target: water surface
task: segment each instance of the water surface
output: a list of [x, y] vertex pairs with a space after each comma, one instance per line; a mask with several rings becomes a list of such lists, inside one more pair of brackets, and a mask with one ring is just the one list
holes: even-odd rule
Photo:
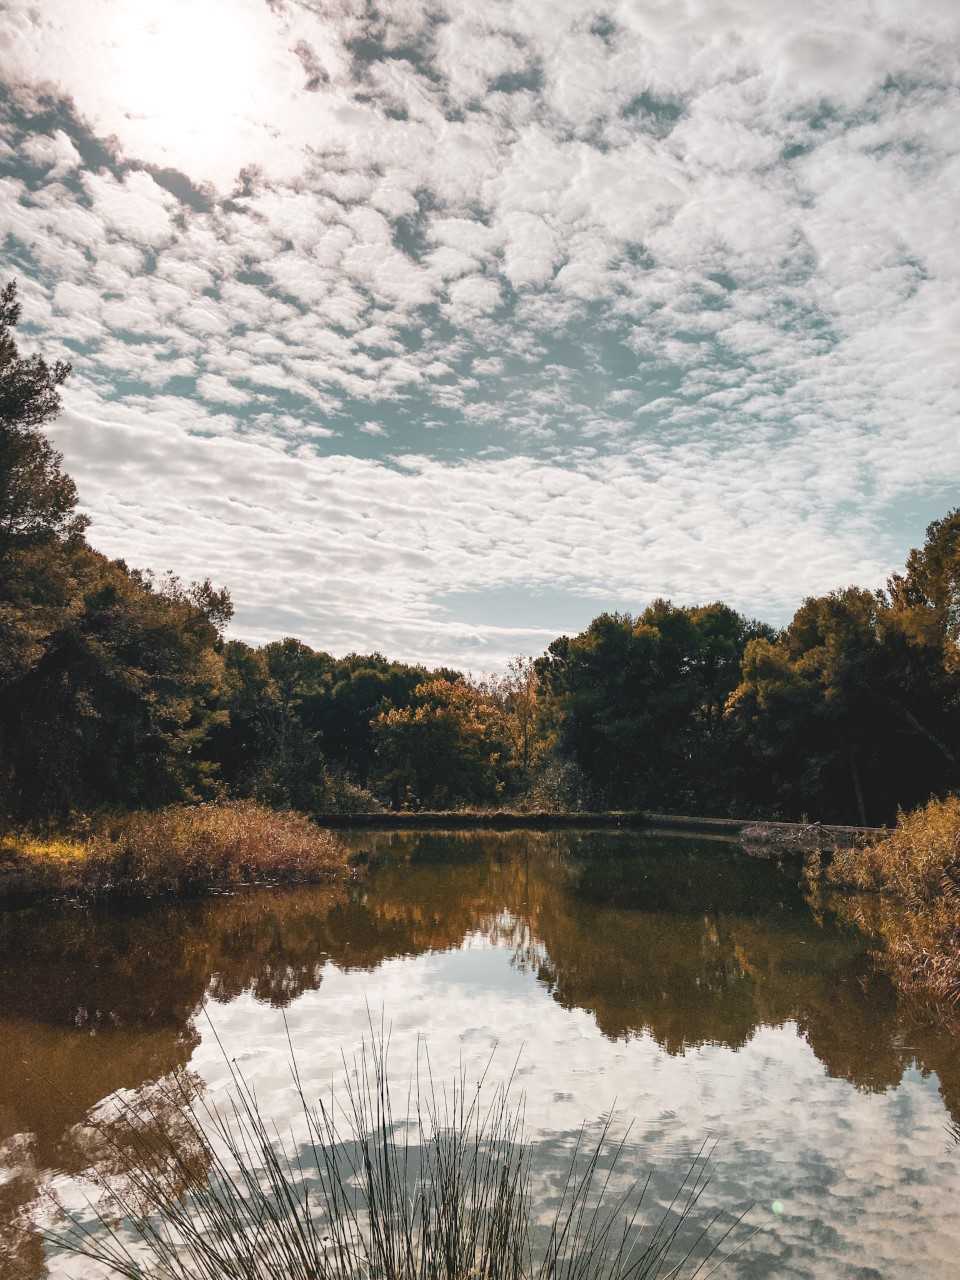
[[425, 1035], [436, 1077], [479, 1073], [495, 1045], [494, 1072], [506, 1075], [519, 1055], [517, 1086], [526, 1096], [527, 1135], [546, 1198], [584, 1120], [592, 1133], [612, 1110], [617, 1123], [634, 1121], [623, 1174], [656, 1168], [655, 1194], [665, 1197], [707, 1137], [717, 1139], [708, 1202], [736, 1213], [754, 1202], [751, 1221], [763, 1228], [722, 1273], [734, 1277], [955, 1277], [960, 1250], [960, 1154], [947, 1129], [960, 1118], [960, 1045], [899, 1000], [869, 954], [869, 941], [805, 900], [795, 869], [751, 858], [724, 841], [610, 832], [425, 833], [364, 831], [347, 837], [371, 857], [368, 877], [348, 889], [262, 890], [190, 903], [115, 908], [41, 907], [0, 914], [0, 1277], [87, 1276], [91, 1268], [44, 1249], [31, 1225], [49, 1185], [78, 1205], [84, 1171], [106, 1157], [88, 1121], [115, 1090], [145, 1095], [178, 1070], [193, 1071], [215, 1100], [226, 1087], [227, 1070], [210, 1023], [277, 1120], [294, 1113], [284, 1014], [309, 1088], [325, 1087], [382, 1009], [392, 1027], [391, 1068], [405, 1080]]

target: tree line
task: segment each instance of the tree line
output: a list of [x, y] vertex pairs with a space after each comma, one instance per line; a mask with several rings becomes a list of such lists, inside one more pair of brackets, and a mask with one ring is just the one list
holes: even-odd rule
[[59, 821], [81, 812], [238, 795], [315, 812], [369, 808], [506, 804], [559, 808], [635, 807], [700, 814], [881, 823], [903, 808], [960, 787], [960, 508], [929, 525], [925, 541], [880, 591], [849, 587], [804, 601], [783, 630], [752, 620], [721, 602], [688, 607], [657, 599], [639, 614], [602, 613], [580, 635], [558, 637], [537, 660], [517, 658], [501, 677], [478, 681], [456, 671], [393, 661], [379, 653], [335, 657], [290, 637], [255, 648], [224, 634], [233, 612], [229, 593], [207, 581], [188, 584], [107, 558], [89, 545], [75, 487], [43, 429], [57, 414], [69, 366], [21, 355], [13, 337], [21, 309], [12, 283], [0, 293], [0, 821]]

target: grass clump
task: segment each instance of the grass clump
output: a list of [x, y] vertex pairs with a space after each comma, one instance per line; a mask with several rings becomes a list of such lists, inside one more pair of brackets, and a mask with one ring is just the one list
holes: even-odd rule
[[339, 841], [304, 815], [289, 810], [279, 811], [245, 800], [171, 807], [154, 812], [135, 812], [120, 819], [107, 834], [107, 858], [127, 883], [142, 885], [151, 891], [188, 892], [205, 888], [225, 888], [258, 881], [300, 881], [332, 879], [346, 868], [345, 852]]
[[310, 1280], [646, 1280], [713, 1275], [723, 1245], [743, 1216], [720, 1229], [717, 1213], [699, 1221], [697, 1205], [706, 1184], [701, 1153], [669, 1205], [646, 1223], [641, 1216], [650, 1178], [625, 1192], [615, 1189], [616, 1165], [626, 1139], [613, 1143], [606, 1125], [596, 1145], [587, 1144], [583, 1131], [560, 1183], [549, 1183], [551, 1206], [535, 1205], [529, 1145], [523, 1142], [523, 1109], [510, 1101], [509, 1084], [490, 1090], [461, 1073], [450, 1090], [436, 1090], [424, 1056], [397, 1113], [388, 1081], [385, 1042], [380, 1039], [344, 1068], [343, 1088], [325, 1100], [308, 1099], [293, 1061], [299, 1132], [284, 1138], [263, 1116], [255, 1092], [232, 1065], [233, 1093], [227, 1107], [211, 1106], [187, 1076], [177, 1079], [162, 1113], [177, 1120], [171, 1127], [119, 1101], [126, 1132], [121, 1138], [113, 1121], [110, 1140], [124, 1160], [123, 1178], [101, 1179], [104, 1196], [92, 1219], [71, 1217], [66, 1231], [46, 1234], [49, 1243], [92, 1260], [127, 1280], [259, 1280], [266, 1276]]
[[838, 851], [825, 871], [826, 882], [842, 887], [878, 892], [898, 898], [898, 909], [867, 911], [875, 931], [885, 942], [884, 961], [898, 985], [905, 990], [956, 1003], [960, 1002], [960, 795], [932, 801], [912, 813], [900, 815], [896, 828], [886, 839], [868, 847]]
[[900, 813], [895, 830], [882, 841], [860, 848], [838, 850], [827, 872], [828, 881], [867, 890], [894, 893], [904, 901], [913, 904], [929, 903], [945, 896], [956, 900], [960, 907], [960, 796], [953, 795], [941, 800], [931, 800], [927, 805], [907, 814]]
[[343, 842], [304, 815], [291, 811], [280, 811], [246, 800], [175, 806], [153, 811], [140, 811], [99, 821], [77, 838], [41, 839], [8, 836], [0, 845], [0, 893], [96, 893], [115, 892], [136, 895], [189, 894], [262, 882], [300, 882], [332, 880], [348, 874], [348, 856]]

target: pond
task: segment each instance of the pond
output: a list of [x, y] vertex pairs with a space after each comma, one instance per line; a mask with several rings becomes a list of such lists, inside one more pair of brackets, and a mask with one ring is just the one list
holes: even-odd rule
[[380, 1015], [391, 1025], [390, 1070], [406, 1081], [425, 1037], [435, 1078], [477, 1077], [494, 1049], [493, 1074], [515, 1071], [534, 1168], [546, 1187], [567, 1158], [583, 1122], [592, 1135], [611, 1114], [618, 1132], [633, 1122], [622, 1161], [629, 1176], [655, 1170], [655, 1199], [670, 1195], [705, 1140], [716, 1141], [704, 1204], [734, 1215], [753, 1204], [748, 1221], [760, 1229], [720, 1272], [731, 1277], [955, 1277], [960, 1253], [960, 1150], [949, 1130], [960, 1118], [960, 1045], [901, 1001], [875, 966], [865, 937], [806, 900], [795, 868], [749, 857], [734, 844], [699, 838], [619, 832], [363, 832], [346, 834], [356, 850], [370, 853], [367, 876], [345, 889], [258, 890], [194, 902], [120, 909], [50, 905], [0, 913], [0, 1277], [88, 1276], [92, 1269], [45, 1248], [31, 1225], [51, 1184], [71, 1203], [78, 1202], [84, 1171], [104, 1157], [88, 1121], [115, 1090], [142, 1098], [177, 1071], [192, 1071], [213, 1099], [223, 1096], [228, 1074], [222, 1051], [237, 1059], [270, 1115], [282, 1121], [292, 1105], [287, 1027], [309, 1092], [328, 1085]]

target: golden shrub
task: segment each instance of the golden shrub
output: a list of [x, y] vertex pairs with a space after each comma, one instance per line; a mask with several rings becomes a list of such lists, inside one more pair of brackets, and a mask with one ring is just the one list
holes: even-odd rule
[[876, 891], [899, 900], [886, 908], [878, 904], [861, 924], [884, 941], [883, 961], [900, 988], [956, 1002], [960, 1001], [960, 796], [950, 796], [899, 817], [896, 829], [884, 840], [870, 847], [837, 851], [825, 874], [828, 882], [841, 886]]
[[177, 805], [154, 811], [140, 811], [104, 820], [81, 840], [18, 840], [8, 844], [9, 888], [18, 892], [68, 892], [187, 893], [268, 881], [324, 881], [345, 875], [349, 866], [344, 843], [301, 813], [271, 809], [248, 800], [190, 805]]

